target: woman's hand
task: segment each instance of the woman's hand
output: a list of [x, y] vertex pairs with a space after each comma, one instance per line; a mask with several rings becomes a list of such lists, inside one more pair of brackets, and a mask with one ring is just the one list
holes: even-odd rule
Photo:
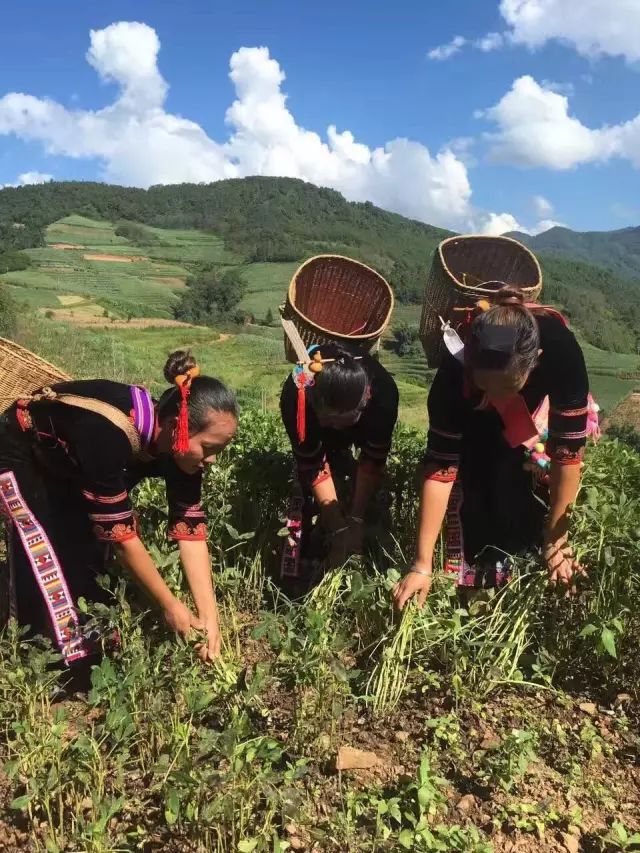
[[196, 646], [196, 650], [201, 660], [206, 663], [210, 663], [221, 654], [221, 636], [217, 608], [214, 613], [210, 616], [203, 619], [203, 627], [207, 637], [206, 643], [200, 643]]
[[176, 598], [174, 597], [163, 610], [163, 616], [168, 626], [177, 633], [186, 638], [193, 627], [200, 630], [204, 628], [204, 624], [202, 620], [195, 616], [189, 608]]
[[330, 534], [331, 538], [329, 552], [326, 562], [326, 568], [331, 569], [339, 567], [345, 564], [351, 556], [358, 554], [362, 554], [363, 550], [364, 527], [361, 523], [349, 521], [349, 524]]
[[330, 534], [330, 539], [329, 552], [325, 562], [326, 569], [332, 569], [340, 567], [344, 565], [352, 554], [351, 545], [350, 528], [345, 526]]
[[544, 547], [544, 556], [548, 571], [550, 584], [555, 586], [558, 582], [567, 586], [579, 575], [586, 576], [586, 572], [575, 558], [571, 547], [566, 539], [554, 542], [547, 542]]
[[364, 539], [365, 527], [363, 519], [355, 516], [349, 516], [348, 520], [349, 528], [349, 541], [352, 554], [362, 555], [364, 551]]
[[393, 593], [394, 603], [398, 610], [402, 610], [407, 602], [415, 595], [417, 595], [418, 606], [422, 608], [431, 589], [433, 577], [431, 566], [416, 566], [405, 575], [405, 576], [395, 587]]

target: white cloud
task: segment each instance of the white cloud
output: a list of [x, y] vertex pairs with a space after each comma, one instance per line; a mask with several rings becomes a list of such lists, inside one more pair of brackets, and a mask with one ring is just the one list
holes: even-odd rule
[[481, 224], [479, 229], [481, 233], [490, 236], [499, 236], [507, 232], [518, 231], [524, 233], [530, 233], [527, 229], [519, 223], [515, 217], [509, 213], [504, 213], [498, 214], [494, 213], [490, 213]]
[[545, 89], [569, 97], [573, 96], [575, 93], [575, 87], [573, 83], [569, 82], [559, 82], [547, 79], [542, 79], [541, 86]]
[[122, 87], [121, 100], [137, 113], [141, 113], [146, 109], [160, 107], [164, 100], [168, 88], [157, 67], [157, 58], [160, 48], [160, 41], [154, 29], [145, 24], [136, 22], [119, 22], [109, 26], [102, 30], [90, 30], [90, 47], [86, 55], [86, 59], [104, 81], [117, 83]]
[[462, 49], [468, 46], [476, 48], [486, 53], [499, 49], [505, 44], [505, 38], [503, 34], [498, 32], [489, 32], [484, 36], [475, 40], [471, 40], [459, 35], [455, 36], [451, 41], [445, 44], [438, 46], [427, 53], [427, 57], [432, 60], [441, 61], [447, 60], [461, 52]]
[[621, 56], [632, 62], [640, 61], [640, 3], [636, 0], [500, 0], [500, 12], [510, 28], [509, 37], [513, 42], [533, 48], [541, 47], [548, 41], [555, 40], [569, 44], [582, 55], [595, 58], [602, 55]]
[[569, 114], [569, 101], [567, 97], [545, 88], [530, 76], [524, 76], [515, 80], [510, 91], [493, 107], [479, 114], [497, 124], [497, 132], [486, 135], [491, 147], [491, 155], [498, 161], [529, 167], [544, 167], [556, 170], [568, 169], [581, 164], [607, 161], [613, 157], [625, 158], [640, 167], [640, 115], [626, 123], [591, 129]]
[[490, 32], [474, 42], [474, 46], [484, 52], [488, 52], [499, 49], [505, 44], [505, 38], [503, 34], [498, 32]]
[[548, 217], [552, 214], [554, 209], [552, 203], [544, 197], [540, 195], [537, 195], [532, 198], [534, 208], [537, 215], [541, 217]]
[[0, 189], [7, 188], [13, 188], [23, 186], [46, 183], [53, 180], [53, 175], [36, 171], [29, 171], [19, 175], [14, 182], [4, 184], [0, 184]]
[[531, 230], [530, 233], [533, 235], [537, 235], [545, 232], [555, 227], [567, 227], [564, 223], [551, 219], [543, 219], [536, 224]]
[[18, 177], [18, 185], [25, 185], [42, 184], [53, 180], [53, 175], [36, 171], [31, 171], [20, 174]]
[[441, 61], [446, 60], [450, 58], [461, 51], [462, 48], [468, 43], [467, 39], [461, 36], [455, 36], [451, 41], [443, 45], [437, 47], [431, 50], [427, 53], [427, 57], [432, 60]]
[[619, 202], [615, 202], [610, 205], [610, 212], [618, 219], [624, 220], [630, 224], [636, 224], [640, 217], [640, 207]]
[[292, 176], [341, 191], [349, 200], [370, 202], [420, 220], [467, 231], [479, 216], [471, 204], [471, 188], [465, 162], [450, 145], [432, 154], [426, 146], [404, 138], [394, 139], [374, 149], [357, 140], [349, 130], [340, 131], [330, 124], [325, 137], [299, 126], [288, 108], [282, 87], [286, 76], [266, 47], [241, 47], [230, 59], [230, 75], [237, 96], [225, 114], [230, 136], [221, 143], [209, 137], [200, 125], [164, 109], [168, 86], [158, 70], [157, 58], [160, 45], [155, 31], [143, 23], [121, 22], [92, 33], [87, 59], [102, 79], [118, 86], [114, 102], [100, 111], [69, 109], [58, 102], [22, 93], [9, 93], [0, 99], [0, 135], [13, 134], [21, 139], [41, 142], [49, 154], [99, 161], [104, 180], [129, 185], [147, 186], [160, 183], [205, 182], [250, 175]]
[[499, 236], [506, 233], [515, 231], [534, 236], [542, 233], [554, 227], [563, 225], [563, 223], [550, 219], [542, 219], [532, 226], [528, 227], [522, 224], [510, 213], [503, 213], [499, 214], [491, 213], [480, 219], [478, 230], [482, 233], [491, 236]]

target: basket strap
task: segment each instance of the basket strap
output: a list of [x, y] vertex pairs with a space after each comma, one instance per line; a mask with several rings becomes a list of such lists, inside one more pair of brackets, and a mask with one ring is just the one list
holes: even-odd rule
[[285, 318], [283, 310], [281, 307], [281, 322], [285, 332], [289, 339], [296, 353], [298, 360], [301, 364], [306, 364], [309, 359], [307, 349], [300, 335], [296, 326], [292, 320]]
[[70, 394], [57, 394], [49, 389], [43, 389], [43, 395], [34, 395], [31, 399], [45, 399], [93, 412], [104, 417], [124, 432], [129, 441], [133, 454], [137, 455], [141, 449], [141, 439], [134, 425], [126, 414], [116, 407], [103, 401], [93, 398]]

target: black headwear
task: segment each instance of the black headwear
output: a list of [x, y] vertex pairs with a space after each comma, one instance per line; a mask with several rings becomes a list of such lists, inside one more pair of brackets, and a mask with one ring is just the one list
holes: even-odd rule
[[479, 329], [471, 327], [471, 347], [473, 355], [473, 367], [483, 369], [503, 369], [507, 366], [515, 351], [517, 338], [517, 331], [515, 327], [511, 326], [488, 324], [483, 324]]

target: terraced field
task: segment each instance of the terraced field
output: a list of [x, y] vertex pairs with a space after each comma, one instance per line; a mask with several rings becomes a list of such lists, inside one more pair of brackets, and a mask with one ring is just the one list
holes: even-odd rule
[[151, 244], [142, 247], [115, 233], [115, 225], [78, 216], [70, 216], [49, 226], [46, 233], [47, 247], [27, 250], [33, 264], [29, 270], [5, 274], [3, 278], [17, 300], [42, 311], [57, 308], [72, 296], [82, 297], [81, 301], [64, 318], [82, 324], [88, 315], [87, 306], [99, 306], [114, 321], [136, 318], [173, 319], [172, 307], [194, 264], [204, 262], [226, 264], [238, 263], [238, 259], [225, 250], [221, 238], [201, 232], [147, 228]]
[[[82, 365], [101, 363], [109, 377], [118, 378], [127, 364], [128, 374], [160, 386], [160, 367], [166, 351], [192, 343], [204, 366], [239, 389], [243, 398], [266, 408], [276, 408], [280, 385], [288, 369], [283, 357], [280, 327], [251, 326], [221, 330], [231, 334], [219, 342], [218, 331], [190, 329], [187, 336], [184, 325], [174, 321], [172, 309], [188, 277], [201, 262], [238, 267], [248, 286], [240, 307], [262, 322], [270, 310], [276, 319], [297, 263], [242, 263], [242, 259], [227, 250], [219, 237], [198, 231], [144, 227], [149, 245], [138, 245], [116, 233], [114, 224], [72, 215], [48, 227], [45, 247], [28, 250], [33, 267], [1, 276], [17, 301], [42, 315], [36, 348], [77, 375], [86, 375]], [[399, 358], [390, 348], [392, 336], [389, 331], [380, 356], [400, 386], [403, 422], [423, 428], [426, 420], [426, 391], [431, 375], [421, 354]], [[640, 357], [607, 353], [584, 345], [595, 397], [608, 412], [638, 383], [625, 375], [640, 367]], [[419, 325], [420, 306], [396, 305], [393, 321]], [[70, 347], [69, 324], [76, 326]]]

